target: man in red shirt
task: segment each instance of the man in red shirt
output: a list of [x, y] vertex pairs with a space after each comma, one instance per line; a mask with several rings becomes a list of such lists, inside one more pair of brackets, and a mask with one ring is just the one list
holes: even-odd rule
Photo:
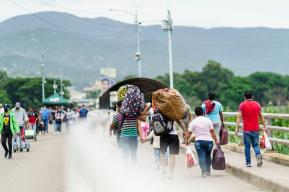
[[251, 159], [250, 152], [251, 144], [255, 152], [257, 160], [257, 167], [261, 167], [263, 163], [262, 160], [262, 156], [260, 152], [259, 143], [259, 121], [260, 119], [263, 125], [263, 131], [266, 131], [266, 126], [264, 118], [261, 111], [261, 107], [259, 103], [253, 100], [253, 96], [251, 91], [246, 91], [244, 95], [245, 99], [245, 101], [240, 104], [239, 108], [239, 112], [237, 117], [237, 121], [236, 134], [240, 133], [239, 132], [239, 127], [241, 119], [243, 120], [243, 135], [245, 150], [246, 165], [247, 167], [251, 167]]
[[34, 130], [36, 134], [36, 123], [38, 119], [39, 114], [36, 112], [31, 108], [29, 108], [29, 111], [27, 115], [28, 116], [29, 128], [33, 128], [31, 129]]

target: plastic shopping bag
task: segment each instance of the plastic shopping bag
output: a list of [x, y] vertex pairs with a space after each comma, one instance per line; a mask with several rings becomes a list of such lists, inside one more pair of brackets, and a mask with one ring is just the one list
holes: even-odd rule
[[261, 138], [260, 143], [260, 148], [265, 149], [266, 148], [265, 145], [265, 136], [264, 134]]
[[186, 164], [187, 168], [191, 168], [195, 166], [197, 166], [197, 161], [190, 147], [188, 145], [186, 151], [186, 156], [185, 161], [186, 159]]
[[272, 146], [270, 142], [269, 138], [266, 133], [265, 131], [262, 137], [261, 136], [260, 144], [260, 148], [268, 150], [272, 150]]
[[272, 146], [268, 137], [265, 131], [263, 135], [265, 138], [265, 149], [268, 150], [272, 150]]

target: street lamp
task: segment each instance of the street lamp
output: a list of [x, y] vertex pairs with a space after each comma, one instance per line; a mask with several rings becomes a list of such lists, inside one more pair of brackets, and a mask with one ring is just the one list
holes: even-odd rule
[[139, 22], [138, 18], [138, 14], [136, 13], [131, 12], [126, 10], [122, 10], [110, 9], [110, 11], [113, 11], [126, 13], [135, 17], [136, 33], [137, 46], [137, 50], [135, 56], [135, 61], [137, 62], [138, 66], [138, 76], [141, 77], [142, 77], [142, 68], [141, 59], [140, 42], [140, 31], [141, 33], [139, 25], [142, 23], [140, 22]]
[[55, 95], [58, 85], [57, 87], [56, 80], [54, 80], [53, 88], [54, 92]]
[[167, 32], [168, 32], [168, 44], [169, 60], [169, 68], [170, 84], [170, 88], [174, 88], [173, 70], [173, 65], [172, 48], [172, 36], [173, 26], [172, 22], [171, 15], [170, 11], [168, 9], [167, 18], [167, 19], [162, 21], [162, 25], [161, 25], [163, 30]]
[[42, 54], [41, 57], [41, 69], [42, 83], [42, 101], [44, 101], [45, 97], [45, 83], [46, 83], [44, 71], [44, 54]]

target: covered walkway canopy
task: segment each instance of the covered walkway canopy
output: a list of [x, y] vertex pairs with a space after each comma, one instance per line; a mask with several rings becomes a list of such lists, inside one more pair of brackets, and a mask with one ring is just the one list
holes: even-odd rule
[[68, 100], [61, 97], [58, 93], [55, 93], [49, 97], [45, 99], [44, 98], [43, 104], [50, 105], [65, 105], [69, 104], [69, 101]]
[[145, 95], [145, 98], [146, 102], [150, 102], [152, 93], [153, 92], [159, 89], [166, 88], [167, 88], [167, 86], [160, 82], [156, 80], [147, 78], [132, 78], [120, 82], [116, 84], [109, 89], [100, 96], [99, 101], [99, 108], [102, 109], [108, 109], [111, 107], [110, 94], [110, 93], [118, 90], [121, 86], [129, 84], [132, 85], [138, 86], [143, 94]]

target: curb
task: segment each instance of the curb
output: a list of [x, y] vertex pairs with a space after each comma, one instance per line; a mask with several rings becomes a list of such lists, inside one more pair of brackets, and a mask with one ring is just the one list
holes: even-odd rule
[[265, 179], [259, 176], [253, 174], [242, 169], [231, 165], [227, 163], [226, 166], [226, 171], [235, 176], [252, 184], [257, 186], [262, 189], [267, 191], [278, 192], [288, 192], [289, 190], [289, 188], [283, 186], [279, 184], [268, 179]]
[[[285, 166], [289, 166], [289, 156], [287, 155], [282, 154], [274, 152], [269, 151], [269, 152], [262, 153], [263, 159], [274, 162], [275, 163]], [[236, 152], [240, 153], [244, 153], [244, 147], [239, 146], [236, 144], [229, 144], [222, 147], [225, 149], [227, 149]]]
[[[288, 192], [289, 190], [289, 188], [281, 185], [271, 180], [263, 178], [250, 172], [238, 167], [234, 166], [227, 162], [226, 163], [226, 171], [234, 176], [246, 181], [249, 183], [254, 185], [262, 189], [263, 190], [274, 192]], [[243, 150], [241, 147], [237, 146], [233, 146], [230, 144], [226, 146], [223, 146], [224, 149], [230, 150], [236, 152], [242, 152]], [[185, 153], [186, 149], [184, 145], [181, 145], [180, 153]], [[274, 159], [273, 158], [268, 156], [268, 157], [265, 158], [268, 160]], [[271, 160], [273, 161], [275, 162], [275, 160]], [[288, 165], [289, 165], [289, 161], [288, 161]], [[286, 162], [287, 162], [287, 161], [283, 161]]]

